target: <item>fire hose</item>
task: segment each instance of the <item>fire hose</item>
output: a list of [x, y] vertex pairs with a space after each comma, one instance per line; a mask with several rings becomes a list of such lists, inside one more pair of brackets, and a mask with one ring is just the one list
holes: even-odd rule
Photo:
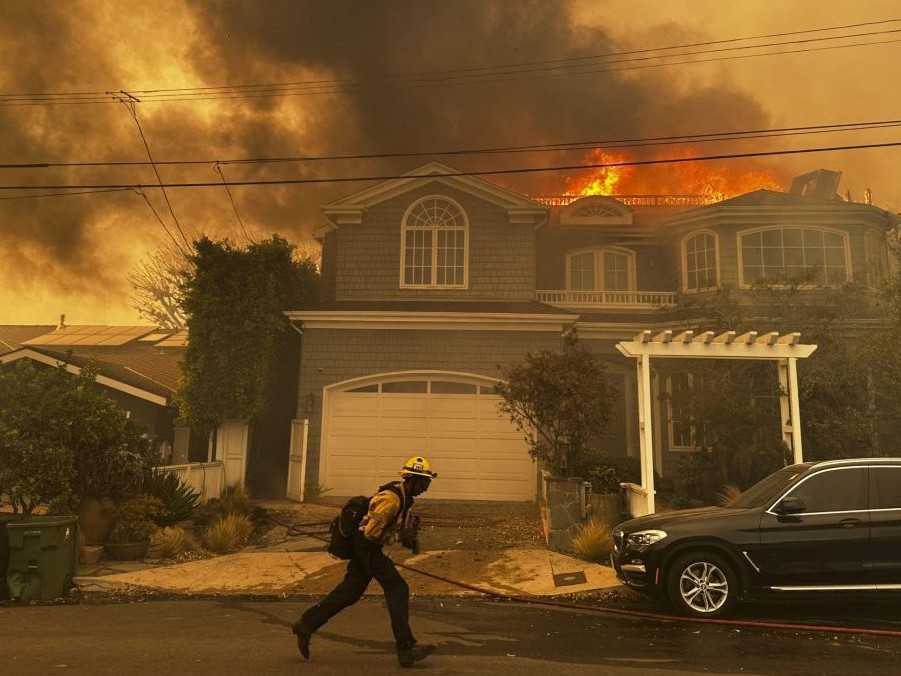
[[[399, 562], [395, 562], [396, 566], [407, 571], [498, 600], [539, 606], [599, 613], [618, 616], [667, 622], [676, 622], [756, 629], [840, 634], [845, 635], [860, 635], [901, 638], [901, 631], [888, 629], [860, 628], [854, 627], [756, 620], [690, 617], [665, 613], [619, 608], [607, 605], [590, 605], [545, 599], [531, 594], [515, 595], [503, 594], [487, 588], [449, 578]], [[306, 536], [327, 543], [327, 539], [320, 536], [328, 531], [304, 531], [305, 527], [326, 525], [331, 522], [324, 522], [304, 524], [284, 524], [270, 517], [273, 522], [286, 528], [290, 537]]]

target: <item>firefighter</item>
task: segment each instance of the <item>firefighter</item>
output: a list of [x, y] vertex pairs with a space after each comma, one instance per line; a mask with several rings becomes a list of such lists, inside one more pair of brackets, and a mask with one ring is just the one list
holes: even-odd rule
[[402, 480], [383, 485], [370, 500], [368, 511], [353, 534], [353, 550], [344, 579], [330, 594], [305, 612], [293, 626], [299, 652], [306, 659], [310, 659], [310, 642], [312, 634], [338, 613], [358, 601], [374, 577], [383, 589], [390, 616], [400, 667], [410, 667], [424, 659], [435, 650], [436, 646], [417, 644], [409, 625], [409, 587], [390, 558], [383, 553], [382, 547], [399, 536], [403, 544], [411, 549], [419, 549], [415, 529], [410, 527], [416, 520], [410, 513], [415, 497], [425, 492], [437, 474], [432, 471], [428, 459], [416, 455], [407, 461], [400, 472]]

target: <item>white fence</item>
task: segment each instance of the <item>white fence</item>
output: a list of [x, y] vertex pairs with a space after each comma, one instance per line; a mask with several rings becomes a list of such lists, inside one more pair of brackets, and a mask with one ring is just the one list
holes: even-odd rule
[[154, 469], [176, 474], [179, 478], [201, 496], [201, 502], [206, 502], [210, 499], [220, 497], [225, 485], [224, 467], [222, 462], [215, 461], [206, 463], [193, 463], [177, 465], [161, 466]]

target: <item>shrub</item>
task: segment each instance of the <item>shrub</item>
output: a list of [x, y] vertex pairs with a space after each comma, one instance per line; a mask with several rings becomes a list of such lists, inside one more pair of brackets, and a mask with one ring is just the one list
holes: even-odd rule
[[582, 559], [595, 562], [602, 562], [608, 560], [612, 547], [612, 541], [610, 529], [602, 523], [594, 520], [590, 520], [579, 527], [572, 539], [572, 547], [576, 554]]
[[[592, 492], [602, 494], [615, 494], [620, 492], [620, 483], [627, 482], [641, 484], [641, 470], [640, 459], [636, 457], [620, 456], [611, 456], [597, 452], [587, 459], [587, 464], [576, 473], [592, 483]], [[655, 486], [660, 489], [663, 482], [660, 476], [655, 473]]]
[[157, 549], [161, 558], [174, 558], [181, 554], [190, 548], [190, 542], [186, 533], [182, 528], [176, 527], [167, 527], [158, 530], [154, 533], [150, 543]]
[[332, 490], [323, 484], [315, 483], [307, 486], [305, 490], [304, 497], [305, 501], [314, 501], [322, 497]]
[[149, 496], [142, 496], [131, 498], [121, 503], [117, 509], [114, 525], [108, 540], [110, 543], [121, 544], [144, 542], [149, 542], [157, 527], [154, 521], [162, 511], [162, 504], [159, 499]]
[[78, 502], [88, 497], [106, 497], [119, 498], [132, 494], [139, 488], [142, 476], [156, 461], [152, 443], [137, 430], [117, 404], [96, 388], [94, 368], [86, 367], [76, 377], [62, 368], [47, 368], [22, 361], [0, 368], [0, 466], [0, 489], [8, 493], [15, 508], [27, 512], [43, 505], [54, 511], [74, 511]]
[[143, 486], [144, 493], [157, 498], [161, 501], [162, 509], [160, 514], [155, 521], [161, 527], [171, 526], [177, 523], [191, 518], [199, 504], [200, 495], [184, 482], [174, 473], [163, 470], [156, 470], [149, 473], [145, 478]]
[[206, 543], [209, 549], [217, 553], [226, 553], [236, 551], [246, 544], [253, 532], [253, 525], [249, 517], [244, 514], [231, 513], [220, 518], [209, 527], [206, 533]]
[[252, 510], [249, 494], [243, 486], [229, 486], [223, 492], [217, 503], [217, 507], [220, 513], [224, 515], [233, 514], [249, 514]]

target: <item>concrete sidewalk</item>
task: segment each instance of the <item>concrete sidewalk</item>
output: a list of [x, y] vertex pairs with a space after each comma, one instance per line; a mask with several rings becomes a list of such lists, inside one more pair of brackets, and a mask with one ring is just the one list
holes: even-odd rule
[[[275, 596], [320, 595], [329, 592], [344, 575], [345, 563], [331, 557], [320, 546], [314, 551], [247, 551], [225, 556], [122, 573], [75, 578], [81, 592], [113, 593], [143, 591], [180, 595], [267, 595]], [[619, 586], [612, 569], [541, 549], [520, 548], [477, 552], [466, 550], [437, 550], [413, 556], [404, 550], [394, 549], [388, 552], [394, 560], [436, 575], [510, 595], [530, 595], [547, 596], [608, 590]], [[409, 571], [402, 571], [414, 595], [427, 596], [478, 595], [473, 592]], [[375, 583], [367, 590], [367, 595], [381, 595], [381, 588]]]

